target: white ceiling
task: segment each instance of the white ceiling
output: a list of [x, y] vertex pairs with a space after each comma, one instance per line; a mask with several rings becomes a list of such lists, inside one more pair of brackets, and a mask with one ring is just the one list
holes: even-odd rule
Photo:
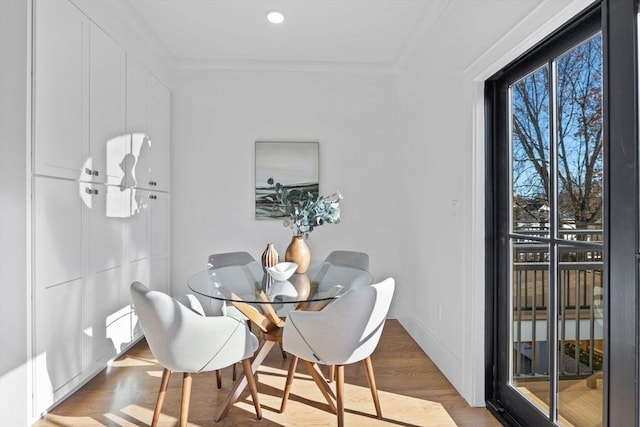
[[[128, 0], [144, 24], [166, 51], [174, 66], [235, 66], [245, 64], [250, 66], [275, 64], [379, 68], [386, 69], [393, 67], [422, 33], [435, 22], [450, 0]], [[284, 24], [274, 25], [266, 21], [266, 12], [275, 9], [282, 11], [286, 17]]]

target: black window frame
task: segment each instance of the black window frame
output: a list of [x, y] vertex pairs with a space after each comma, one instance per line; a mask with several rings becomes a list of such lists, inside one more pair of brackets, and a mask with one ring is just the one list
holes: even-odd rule
[[589, 19], [601, 28], [603, 41], [603, 103], [604, 173], [605, 181], [603, 207], [605, 214], [603, 252], [603, 278], [605, 289], [605, 347], [603, 403], [603, 425], [639, 425], [640, 417], [640, 318], [638, 280], [640, 276], [640, 218], [638, 126], [638, 65], [637, 22], [638, 0], [602, 0], [594, 3], [577, 17], [492, 77], [485, 83], [486, 171], [485, 205], [486, 225], [486, 293], [485, 394], [487, 406], [496, 416], [513, 425], [524, 425], [540, 416], [540, 412], [527, 402], [505, 396], [499, 389], [504, 386], [503, 369], [509, 362], [499, 350], [498, 343], [508, 338], [508, 323], [504, 321], [507, 295], [498, 289], [497, 282], [507, 283], [507, 269], [498, 270], [499, 240], [510, 223], [503, 221], [505, 208], [499, 204], [501, 190], [496, 178], [497, 170], [506, 167], [507, 156], [499, 156], [493, 141], [507, 138], [508, 120], [499, 100], [505, 94], [500, 82], [534, 68], [532, 64], [542, 64], [550, 57], [586, 36]]

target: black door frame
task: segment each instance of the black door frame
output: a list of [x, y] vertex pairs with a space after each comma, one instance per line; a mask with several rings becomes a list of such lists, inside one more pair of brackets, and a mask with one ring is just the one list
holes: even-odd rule
[[640, 259], [638, 241], [638, 210], [639, 198], [638, 175], [637, 40], [637, 5], [635, 0], [606, 0], [603, 5], [604, 91], [604, 136], [610, 142], [604, 145], [609, 167], [606, 206], [609, 213], [605, 231], [608, 230], [605, 246], [608, 261], [604, 272], [609, 279], [607, 320], [609, 325], [605, 332], [608, 336], [605, 361], [605, 425], [617, 426], [629, 425], [637, 426], [640, 420], [639, 413], [638, 357], [640, 353], [638, 343], [638, 263]]
[[523, 399], [505, 394], [503, 389], [507, 374], [503, 368], [508, 365], [508, 357], [499, 350], [498, 341], [507, 342], [508, 332], [507, 294], [498, 288], [497, 282], [507, 283], [507, 269], [497, 269], [500, 248], [507, 246], [498, 241], [505, 233], [506, 222], [501, 225], [499, 218], [504, 215], [498, 202], [501, 193], [495, 172], [507, 166], [505, 156], [498, 157], [494, 147], [495, 139], [506, 138], [506, 114], [496, 114], [502, 106], [497, 101], [505, 96], [498, 81], [512, 73], [517, 74], [522, 63], [529, 67], [545, 55], [553, 55], [553, 48], [541, 52], [540, 46], [556, 45], [559, 51], [571, 43], [572, 36], [583, 38], [585, 21], [597, 14], [603, 37], [603, 69], [604, 169], [605, 183], [603, 204], [606, 213], [604, 222], [603, 277], [605, 289], [605, 343], [603, 425], [638, 425], [640, 418], [639, 337], [638, 279], [640, 275], [639, 214], [640, 208], [638, 154], [637, 9], [637, 0], [603, 0], [595, 3], [582, 14], [487, 81], [485, 86], [487, 142], [485, 146], [486, 166], [486, 299], [485, 392], [487, 407], [499, 417], [513, 425], [526, 425], [540, 416], [540, 412]]

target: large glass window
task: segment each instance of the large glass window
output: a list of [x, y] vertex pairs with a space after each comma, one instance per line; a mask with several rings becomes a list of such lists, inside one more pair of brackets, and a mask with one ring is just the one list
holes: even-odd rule
[[575, 25], [563, 30], [503, 72], [495, 86], [496, 108], [495, 132], [498, 136], [494, 151], [495, 173], [494, 178], [496, 218], [496, 276], [498, 283], [498, 369], [499, 402], [515, 411], [530, 425], [599, 426], [604, 421], [603, 362], [605, 350], [603, 256], [604, 199], [603, 74], [603, 42], [597, 9]]
[[602, 104], [602, 36], [597, 34], [564, 52], [510, 85], [509, 90], [511, 150], [510, 234], [511, 248], [511, 336], [511, 386], [558, 425], [596, 426], [602, 423], [602, 367], [603, 345], [602, 291], [603, 151]]
[[640, 426], [640, 264], [640, 153], [638, 107], [639, 85], [638, 0], [604, 0], [594, 2], [585, 11], [486, 82], [488, 112], [487, 175], [487, 341], [487, 403], [497, 416], [524, 426]]

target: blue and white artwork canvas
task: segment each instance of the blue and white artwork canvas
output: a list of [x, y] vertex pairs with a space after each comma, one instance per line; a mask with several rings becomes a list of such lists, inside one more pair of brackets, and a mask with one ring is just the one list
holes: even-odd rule
[[319, 142], [256, 141], [255, 146], [255, 215], [256, 219], [282, 218], [286, 216], [283, 206], [276, 200], [275, 185], [267, 183], [271, 177], [274, 183], [279, 183], [283, 185], [286, 191], [297, 189], [304, 193], [309, 192], [317, 196], [319, 192]]

